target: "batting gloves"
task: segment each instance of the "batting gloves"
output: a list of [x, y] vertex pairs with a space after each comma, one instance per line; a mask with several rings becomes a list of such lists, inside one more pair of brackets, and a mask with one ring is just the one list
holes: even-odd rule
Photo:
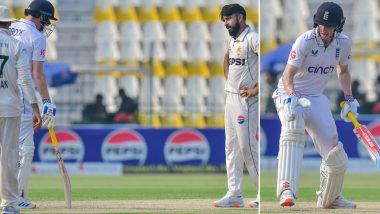
[[50, 99], [44, 99], [43, 102], [44, 102], [42, 116], [42, 125], [43, 127], [47, 127], [54, 126], [54, 120], [56, 112], [56, 106], [52, 103], [51, 103]]
[[353, 115], [357, 118], [359, 114], [360, 110], [360, 106], [357, 100], [351, 95], [348, 95], [345, 97], [346, 101], [342, 109], [341, 110], [340, 115], [342, 119], [346, 122], [351, 122], [348, 117], [348, 112], [352, 112]]
[[298, 105], [298, 101], [300, 97], [294, 93], [290, 95], [285, 102], [284, 108], [285, 110], [285, 119], [288, 121], [293, 121], [295, 119], [296, 113], [296, 106]]

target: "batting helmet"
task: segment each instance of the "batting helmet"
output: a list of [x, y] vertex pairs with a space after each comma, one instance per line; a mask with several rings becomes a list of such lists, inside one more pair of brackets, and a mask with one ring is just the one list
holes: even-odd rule
[[31, 15], [34, 17], [38, 18], [42, 17], [42, 21], [41, 21], [43, 28], [39, 30], [46, 32], [45, 33], [47, 37], [52, 33], [52, 32], [55, 28], [55, 25], [51, 24], [50, 20], [58, 21], [58, 19], [54, 17], [54, 7], [49, 1], [45, 0], [33, 0], [25, 10], [24, 13], [26, 15]]
[[341, 7], [337, 4], [333, 2], [323, 2], [319, 7], [314, 15], [313, 19], [314, 23], [314, 27], [321, 25], [333, 27], [336, 27], [336, 31], [340, 33], [343, 29], [343, 27], [346, 18], [343, 15], [343, 11]]

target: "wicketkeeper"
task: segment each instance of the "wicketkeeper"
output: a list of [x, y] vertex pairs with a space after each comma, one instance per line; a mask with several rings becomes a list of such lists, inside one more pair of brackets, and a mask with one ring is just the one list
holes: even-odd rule
[[317, 193], [317, 206], [321, 208], [356, 208], [356, 204], [343, 198], [341, 194], [345, 172], [347, 167], [348, 158], [341, 142], [339, 142], [336, 126], [329, 105], [329, 100], [323, 93], [327, 83], [331, 77], [336, 72], [347, 102], [341, 112], [341, 117], [348, 123], [347, 112], [352, 111], [357, 118], [358, 114], [359, 104], [354, 98], [351, 91], [351, 77], [349, 71], [349, 65], [351, 54], [351, 41], [348, 36], [341, 33], [345, 20], [342, 9], [338, 4], [331, 2], [324, 2], [319, 7], [313, 18], [314, 28], [299, 36], [295, 42], [290, 53], [287, 65], [279, 82], [278, 87], [273, 96], [282, 126], [280, 140], [278, 161], [277, 197], [280, 197], [280, 206], [293, 206], [298, 195], [299, 177], [303, 154], [305, 140], [304, 136], [305, 128], [310, 135], [318, 152], [322, 158], [320, 169], [320, 189]]

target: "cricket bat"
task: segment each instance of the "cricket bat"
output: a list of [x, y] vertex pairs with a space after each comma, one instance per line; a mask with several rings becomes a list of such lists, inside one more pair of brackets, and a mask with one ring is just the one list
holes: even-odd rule
[[[377, 168], [380, 168], [380, 148], [375, 138], [371, 133], [366, 126], [359, 123], [355, 117], [350, 111], [348, 114], [348, 118], [350, 119], [353, 124], [355, 128], [353, 130], [359, 141], [365, 148], [369, 154], [372, 160], [375, 164]], [[344, 101], [339, 104], [342, 109], [345, 103]]]
[[55, 132], [52, 126], [51, 125], [48, 129], [52, 140], [52, 144], [54, 148], [57, 161], [57, 162], [59, 166], [61, 178], [62, 178], [64, 186], [64, 194], [66, 206], [67, 208], [71, 208], [71, 200], [72, 196], [71, 191], [71, 186], [70, 179], [65, 166], [62, 158], [58, 148], [58, 142], [56, 137]]

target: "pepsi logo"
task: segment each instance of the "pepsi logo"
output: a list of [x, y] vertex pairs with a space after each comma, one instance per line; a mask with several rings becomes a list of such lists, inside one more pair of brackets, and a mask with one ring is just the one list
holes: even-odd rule
[[146, 160], [148, 151], [147, 147], [146, 142], [142, 136], [138, 132], [131, 130], [115, 130], [106, 136], [103, 142], [101, 151], [102, 159], [105, 161], [113, 161], [126, 163], [143, 165]]
[[[85, 151], [83, 142], [81, 138], [73, 131], [69, 130], [56, 130], [55, 132], [59, 145], [59, 150], [61, 154], [64, 161], [69, 161], [80, 162], [83, 160]], [[48, 131], [41, 139], [39, 146], [39, 156], [42, 161], [56, 161], [55, 151], [52, 142], [52, 141]]]
[[165, 142], [164, 153], [165, 160], [168, 165], [174, 165], [178, 164], [179, 165], [184, 164], [201, 165], [205, 165], [208, 161], [210, 156], [210, 152], [209, 143], [205, 137], [199, 132], [195, 130], [179, 130], [172, 133]]
[[240, 115], [237, 117], [237, 120], [238, 124], [243, 124], [245, 120], [244, 116]]

